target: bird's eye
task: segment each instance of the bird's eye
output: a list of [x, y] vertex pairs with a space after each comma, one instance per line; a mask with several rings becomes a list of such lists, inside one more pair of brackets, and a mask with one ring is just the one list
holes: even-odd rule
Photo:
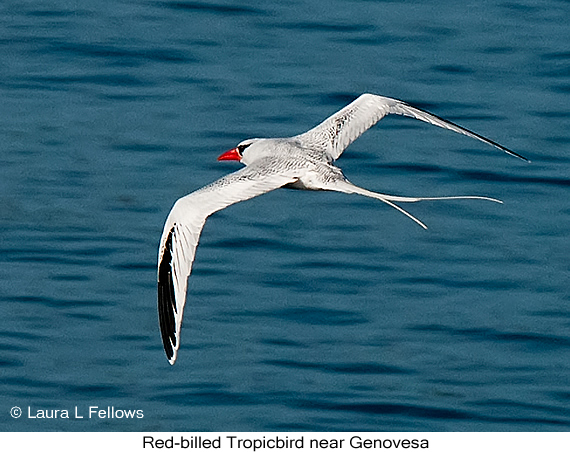
[[243, 151], [250, 145], [248, 144], [241, 144], [237, 146], [237, 148], [240, 153], [240, 154], [244, 152]]

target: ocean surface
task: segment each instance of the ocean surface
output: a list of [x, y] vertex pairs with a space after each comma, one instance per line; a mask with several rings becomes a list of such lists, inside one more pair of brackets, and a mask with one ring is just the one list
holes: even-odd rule
[[[2, 1], [0, 13], [0, 431], [569, 431], [570, 421], [570, 3], [556, 0], [421, 1], [323, 0], [245, 1]], [[405, 207], [429, 226], [426, 231], [395, 210], [372, 199], [334, 193], [279, 190], [229, 208], [209, 218], [196, 255], [177, 364], [169, 366], [162, 349], [156, 310], [156, 267], [158, 243], [167, 214], [178, 198], [240, 167], [237, 163], [216, 161], [217, 156], [247, 137], [290, 136], [311, 128], [365, 91], [399, 98], [467, 127], [530, 158], [530, 165], [474, 140], [407, 118], [387, 117], [349, 147], [338, 163], [351, 181], [374, 191], [407, 196], [483, 195], [502, 199], [504, 204], [472, 200], [409, 204]], [[128, 410], [140, 410], [142, 417], [126, 418]], [[90, 406], [108, 414], [89, 417]]]

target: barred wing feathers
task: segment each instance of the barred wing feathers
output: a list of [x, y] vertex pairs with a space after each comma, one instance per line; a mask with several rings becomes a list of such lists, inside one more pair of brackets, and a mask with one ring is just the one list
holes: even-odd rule
[[396, 114], [413, 118], [459, 133], [486, 143], [523, 160], [528, 161], [526, 158], [512, 151], [497, 143], [463, 127], [441, 118], [433, 114], [396, 99], [370, 94], [363, 94], [354, 101], [334, 114], [312, 129], [295, 137], [305, 146], [321, 148], [332, 160], [336, 160], [349, 145], [366, 131], [388, 114]]

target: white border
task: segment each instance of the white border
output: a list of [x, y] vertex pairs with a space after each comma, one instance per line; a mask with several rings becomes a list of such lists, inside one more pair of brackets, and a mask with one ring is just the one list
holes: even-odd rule
[[[20, 433], [0, 433], [0, 443], [4, 451], [28, 451], [57, 450], [62, 452], [119, 451], [181, 450], [190, 451], [231, 451], [248, 452], [271, 451], [287, 452], [298, 451], [350, 451], [355, 452], [378, 451], [416, 451], [425, 450], [441, 452], [533, 451], [569, 450], [570, 432], [554, 433], [463, 433], [382, 432], [322, 433], [285, 432], [263, 433], [259, 432], [157, 433], [94, 433], [70, 432], [66, 433], [50, 432], [24, 432]], [[207, 439], [212, 442], [210, 447], [198, 447], [208, 443]], [[301, 437], [304, 448], [298, 448], [299, 441]], [[294, 440], [288, 443], [275, 440]], [[150, 444], [150, 436], [155, 443]]]

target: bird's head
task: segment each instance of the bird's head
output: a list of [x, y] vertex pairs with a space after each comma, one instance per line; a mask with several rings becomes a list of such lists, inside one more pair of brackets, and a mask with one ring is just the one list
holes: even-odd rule
[[263, 155], [264, 146], [258, 146], [264, 140], [259, 138], [254, 138], [252, 139], [248, 139], [241, 142], [234, 148], [227, 151], [218, 157], [218, 161], [229, 160], [235, 160], [247, 165]]

